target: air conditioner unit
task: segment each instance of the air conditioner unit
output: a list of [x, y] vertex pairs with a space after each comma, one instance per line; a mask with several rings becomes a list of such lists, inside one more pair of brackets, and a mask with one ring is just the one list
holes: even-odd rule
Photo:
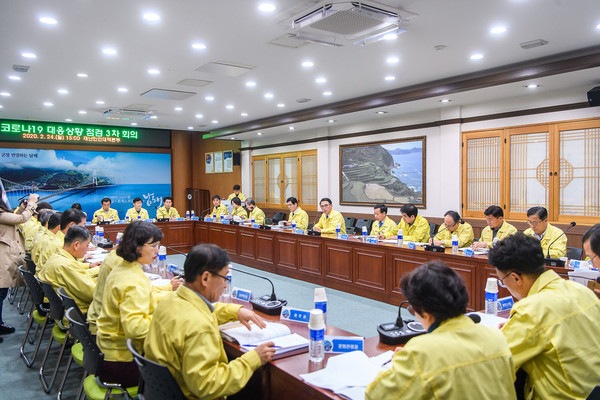
[[147, 110], [143, 109], [121, 108], [107, 108], [103, 113], [103, 117], [110, 119], [120, 119], [125, 120], [140, 119], [145, 120], [150, 119], [154, 112]]

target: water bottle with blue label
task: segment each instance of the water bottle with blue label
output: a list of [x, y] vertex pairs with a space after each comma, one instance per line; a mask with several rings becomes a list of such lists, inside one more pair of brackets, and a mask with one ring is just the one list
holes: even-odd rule
[[403, 246], [403, 233], [402, 229], [398, 229], [397, 236], [397, 245], [401, 247]]
[[126, 216], [126, 220], [125, 218], [126, 222], [127, 223], [131, 222], [129, 220], [129, 215], [127, 212]]
[[314, 295], [315, 309], [320, 309], [323, 313], [323, 319], [325, 326], [327, 323], [327, 299], [325, 291], [325, 288], [315, 288]]
[[339, 238], [340, 237], [341, 229], [340, 224], [336, 224], [336, 238]]
[[228, 279], [227, 278], [226, 286], [222, 294], [223, 298], [227, 298], [231, 297], [232, 291], [232, 277], [231, 268], [226, 275]]
[[190, 211], [188, 210], [186, 210], [186, 220], [189, 220], [190, 218]]
[[191, 210], [191, 218], [195, 218], [195, 211], [193, 210]]
[[496, 278], [488, 278], [487, 281], [485, 291], [485, 313], [490, 314], [497, 315], [498, 311], [498, 282]]
[[367, 234], [368, 236], [367, 228], [368, 227], [364, 226], [362, 228], [362, 241], [365, 242], [367, 241]]
[[296, 226], [296, 221], [294, 220], [292, 220], [292, 227], [295, 232]]
[[159, 248], [158, 257], [157, 272], [163, 279], [167, 277], [166, 256], [166, 247], [164, 246], [160, 246]]
[[104, 227], [100, 226], [99, 228], [98, 226], [98, 244], [103, 243], [105, 242], [104, 235]]
[[321, 362], [324, 358], [324, 345], [325, 327], [322, 310], [318, 309], [314, 309], [310, 311], [309, 325], [308, 323], [309, 331], [309, 362]]
[[459, 253], [459, 243], [458, 236], [456, 235], [452, 235], [452, 254], [454, 254], [458, 255]]

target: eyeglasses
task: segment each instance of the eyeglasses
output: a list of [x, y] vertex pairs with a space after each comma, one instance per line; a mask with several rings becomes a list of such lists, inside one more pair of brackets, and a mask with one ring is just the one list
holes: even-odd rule
[[145, 246], [153, 247], [154, 249], [158, 249], [160, 245], [160, 242], [158, 242], [153, 244], [149, 243], [144, 243], [144, 247]]
[[511, 274], [515, 271], [509, 271], [505, 276], [500, 279], [497, 279], [498, 285], [499, 286], [503, 288], [507, 288], [503, 281]]
[[231, 277], [224, 276], [214, 272], [212, 272], [210, 273], [216, 276], [220, 277], [224, 279], [228, 282], [231, 282]]
[[591, 257], [589, 263], [593, 265], [593, 262], [596, 257], [598, 257], [598, 255], [593, 255], [595, 256]]
[[540, 221], [533, 221], [527, 220], [527, 222], [531, 227], [535, 227], [541, 223], [545, 221], [545, 219], [544, 219]]
[[454, 226], [458, 224], [455, 222], [451, 224], [446, 224], [445, 222], [446, 228], [447, 229], [454, 227]]
[[415, 316], [415, 312], [412, 306], [413, 305], [409, 305], [407, 308], [407, 310], [411, 315]]
[[326, 208], [332, 205], [330, 204], [320, 204], [320, 208]]

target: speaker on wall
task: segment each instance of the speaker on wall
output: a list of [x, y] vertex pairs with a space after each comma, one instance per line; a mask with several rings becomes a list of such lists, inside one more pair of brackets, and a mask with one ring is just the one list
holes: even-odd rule
[[233, 155], [233, 165], [236, 166], [240, 166], [241, 164], [241, 153], [239, 152], [234, 152]]
[[587, 96], [590, 108], [591, 107], [596, 106], [600, 106], [600, 86], [594, 88], [587, 92]]

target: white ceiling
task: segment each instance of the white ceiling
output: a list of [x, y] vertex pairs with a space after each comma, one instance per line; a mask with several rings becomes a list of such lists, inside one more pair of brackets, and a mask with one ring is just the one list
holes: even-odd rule
[[[384, 0], [387, 6], [405, 9], [418, 15], [404, 26], [408, 30], [393, 41], [384, 41], [364, 46], [347, 45], [335, 48], [312, 43], [295, 50], [267, 43], [287, 33], [292, 17], [318, 4], [311, 0], [271, 0], [278, 7], [272, 14], [258, 11], [259, 0], [102, 1], [82, 0], [74, 1], [0, 0], [0, 92], [10, 92], [10, 97], [0, 97], [0, 118], [28, 119], [96, 124], [127, 125], [132, 121], [106, 120], [101, 113], [108, 108], [145, 105], [158, 118], [135, 121], [140, 127], [208, 131], [371, 94], [597, 45], [600, 41], [600, 6], [598, 0]], [[540, 92], [591, 87], [600, 83], [599, 69], [595, 68], [543, 81]], [[452, 99], [455, 105], [523, 95], [523, 82], [459, 94]], [[252, 70], [238, 77], [195, 71], [201, 66], [214, 61], [224, 61], [253, 66]], [[385, 109], [391, 113], [417, 112], [444, 107], [437, 99], [431, 98]], [[196, 92], [193, 96], [179, 101], [139, 96], [152, 88]], [[371, 109], [363, 112], [332, 117], [348, 123], [378, 118]], [[543, 38], [549, 45], [526, 50], [521, 49], [519, 43]], [[214, 82], [204, 87], [178, 85], [182, 79], [200, 79]], [[297, 131], [327, 125], [326, 118], [297, 125]], [[161, 16], [158, 22], [147, 22], [142, 16], [149, 11]], [[12, 72], [13, 64], [31, 66], [28, 73]], [[489, 29], [501, 25], [507, 28], [505, 34], [493, 35]], [[57, 25], [45, 25], [38, 20], [42, 17], [56, 18]], [[286, 126], [269, 130], [273, 135], [288, 133]], [[101, 51], [108, 46], [116, 49], [117, 55], [107, 56]], [[235, 136], [239, 140], [254, 137], [255, 131]], [[314, 61], [314, 67], [307, 69], [300, 65], [305, 60]], [[23, 58], [24, 51], [36, 53], [36, 59]], [[484, 59], [473, 61], [469, 56], [480, 52]], [[320, 76], [327, 78], [326, 84], [316, 84], [315, 79]], [[192, 43], [204, 43], [203, 51], [192, 48]], [[385, 61], [396, 56], [400, 61], [391, 65]], [[249, 79], [257, 83], [253, 89], [245, 86]], [[149, 75], [149, 68], [159, 69], [159, 75]], [[275, 94], [271, 101], [264, 98], [266, 91]], [[309, 103], [297, 103], [299, 98], [311, 98]], [[117, 92], [118, 87], [127, 87], [128, 93]], [[389, 75], [396, 77], [392, 82], [384, 80]], [[58, 94], [60, 88], [68, 90], [68, 94]], [[205, 100], [207, 95], [215, 97], [211, 103]], [[79, 78], [77, 73], [86, 73], [89, 77]], [[434, 50], [439, 45], [447, 46], [442, 50]], [[105, 105], [97, 105], [96, 100], [103, 100]], [[10, 80], [11, 74], [22, 80]], [[331, 96], [322, 95], [327, 90], [332, 92]], [[585, 93], [581, 93], [580, 101], [585, 101]]]

